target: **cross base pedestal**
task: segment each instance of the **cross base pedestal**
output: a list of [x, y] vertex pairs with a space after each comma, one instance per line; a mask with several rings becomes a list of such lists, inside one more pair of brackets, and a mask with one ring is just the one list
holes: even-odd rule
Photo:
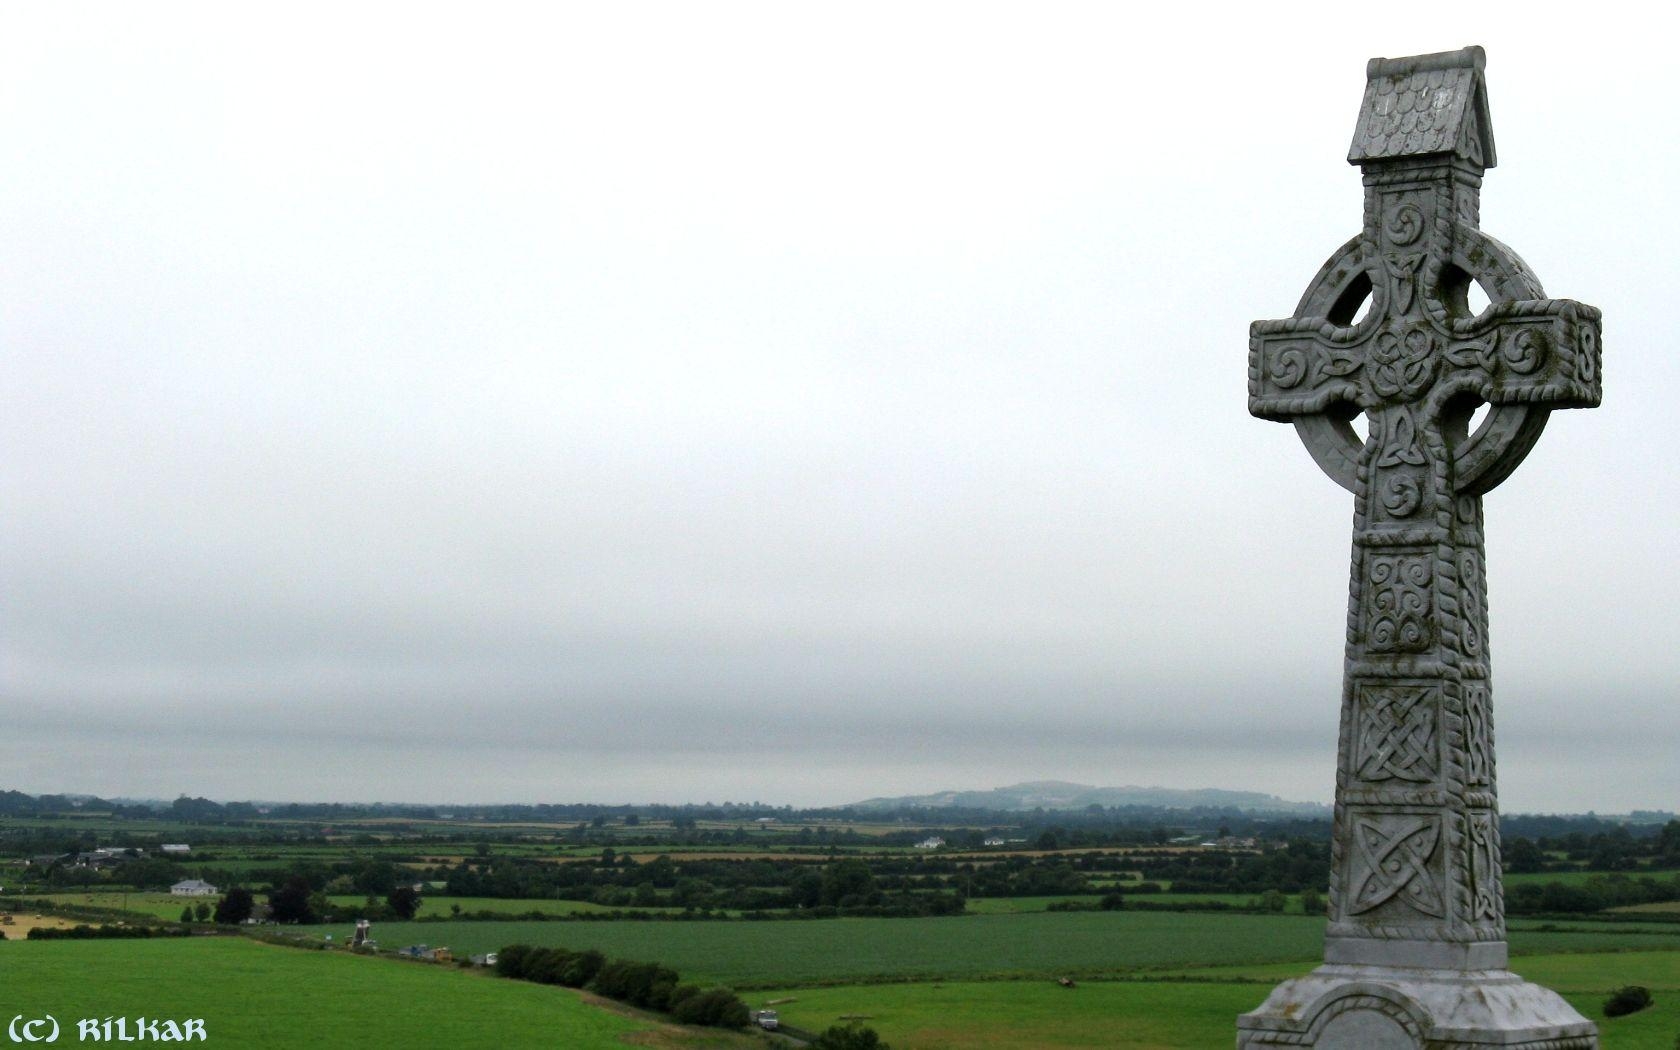
[[1473, 1050], [1502, 1047], [1508, 1050], [1598, 1050], [1597, 1028], [1555, 993], [1506, 970], [1436, 970], [1364, 965], [1326, 964], [1308, 975], [1281, 983], [1259, 1008], [1238, 1018], [1237, 1050], [1283, 1047], [1322, 1050]]

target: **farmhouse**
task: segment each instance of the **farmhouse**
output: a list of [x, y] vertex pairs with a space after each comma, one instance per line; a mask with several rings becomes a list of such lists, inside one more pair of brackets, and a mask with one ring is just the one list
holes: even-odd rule
[[1005, 845], [1005, 840], [999, 836], [992, 836], [987, 838], [983, 841], [983, 845], [987, 847], [1000, 847]]
[[206, 896], [215, 895], [218, 891], [217, 887], [201, 880], [193, 879], [179, 882], [171, 886], [170, 893], [177, 896]]
[[931, 836], [915, 844], [914, 848], [929, 850], [941, 848], [945, 845], [945, 840], [937, 836]]

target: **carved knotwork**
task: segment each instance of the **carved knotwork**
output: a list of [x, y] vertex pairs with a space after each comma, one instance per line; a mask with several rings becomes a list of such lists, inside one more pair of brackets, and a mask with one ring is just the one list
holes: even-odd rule
[[1402, 407], [1384, 415], [1388, 421], [1387, 431], [1376, 460], [1376, 466], [1383, 467], [1406, 465], [1423, 465], [1427, 460], [1421, 447], [1411, 411]]
[[1440, 826], [1434, 817], [1403, 817], [1397, 818], [1356, 820], [1355, 838], [1359, 862], [1354, 869], [1352, 901], [1348, 909], [1351, 914], [1366, 913], [1395, 898], [1425, 915], [1441, 919], [1446, 912], [1440, 886], [1430, 867], [1440, 841]]
[[1357, 776], [1362, 780], [1372, 782], [1399, 780], [1411, 783], [1431, 783], [1438, 775], [1437, 703], [1435, 690], [1431, 687], [1367, 686], [1361, 690], [1362, 707], [1358, 735], [1358, 752], [1355, 765]]
[[1483, 621], [1484, 614], [1483, 597], [1485, 585], [1482, 577], [1480, 552], [1473, 548], [1459, 552], [1457, 565], [1460, 614], [1459, 640], [1463, 653], [1474, 660], [1484, 656]]
[[[1384, 331], [1377, 336], [1371, 349], [1368, 381], [1371, 391], [1382, 399], [1414, 400], [1430, 387], [1438, 368], [1437, 337], [1425, 327], [1417, 325], [1402, 333]], [[1411, 281], [1409, 277], [1405, 286], [1410, 289]]]
[[1487, 685], [1476, 680], [1463, 685], [1464, 706], [1463, 723], [1463, 766], [1466, 785], [1473, 788], [1490, 788], [1493, 783], [1493, 752], [1491, 718]]
[[1498, 835], [1494, 815], [1490, 813], [1472, 813], [1468, 819], [1466, 836], [1469, 849], [1469, 873], [1472, 892], [1471, 921], [1498, 921], [1503, 919], [1503, 903], [1500, 882]]

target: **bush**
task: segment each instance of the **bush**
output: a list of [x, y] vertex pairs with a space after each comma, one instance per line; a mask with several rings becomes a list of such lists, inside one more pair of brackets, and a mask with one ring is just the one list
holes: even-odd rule
[[1606, 1017], [1616, 1017], [1634, 1013], [1651, 1006], [1653, 1001], [1650, 991], [1646, 987], [1630, 985], [1617, 990], [1603, 1003], [1603, 1012]]
[[521, 944], [502, 947], [499, 952], [495, 969], [498, 976], [513, 978], [523, 978], [525, 959], [532, 950], [529, 946]]
[[30, 929], [26, 935], [26, 940], [71, 939], [142, 939], [156, 937], [187, 936], [191, 932], [182, 928], [167, 928], [116, 926], [107, 925], [93, 926], [81, 924], [70, 928], [59, 928], [37, 927]]
[[532, 949], [525, 957], [523, 973], [524, 979], [539, 983], [561, 985], [564, 971], [570, 960], [569, 953], [561, 949], [547, 948]]
[[680, 1023], [731, 1028], [745, 1027], [751, 1019], [744, 1003], [728, 988], [699, 989], [694, 986], [679, 984], [678, 972], [661, 964], [607, 959], [596, 950], [572, 952], [565, 949], [510, 945], [500, 949], [495, 969], [499, 976], [544, 983], [588, 988], [602, 996], [652, 1010], [671, 1012]]
[[700, 993], [701, 989], [693, 985], [679, 984], [672, 991], [670, 997], [670, 1007], [674, 1014], [679, 1005], [686, 1000]]
[[731, 989], [719, 987], [697, 992], [687, 985], [682, 996], [673, 995], [673, 1016], [679, 1023], [728, 1028], [745, 1027], [750, 1021], [748, 1008]]
[[236, 886], [229, 889], [217, 903], [213, 912], [213, 919], [217, 924], [236, 925], [244, 923], [253, 913], [255, 904], [253, 895], [248, 889]]
[[567, 987], [582, 988], [595, 978], [606, 962], [602, 953], [593, 948], [572, 954], [561, 974], [561, 983]]
[[877, 1032], [856, 1022], [843, 1026], [837, 1025], [829, 1027], [808, 1045], [813, 1050], [891, 1050], [890, 1045], [881, 1041]]
[[668, 1008], [671, 990], [676, 987], [679, 977], [675, 971], [656, 963], [640, 963], [614, 959], [601, 967], [590, 986], [592, 990], [606, 997], [628, 1002], [636, 1006], [657, 1010]]
[[626, 968], [634, 964], [621, 960], [612, 960], [605, 964], [589, 984], [589, 989], [597, 994], [614, 999], [627, 999], [628, 981], [625, 975]]
[[654, 980], [649, 987], [644, 1004], [647, 1008], [657, 1010], [669, 1012], [673, 1005], [672, 993], [677, 986], [675, 971], [670, 973], [670, 979], [659, 978]]

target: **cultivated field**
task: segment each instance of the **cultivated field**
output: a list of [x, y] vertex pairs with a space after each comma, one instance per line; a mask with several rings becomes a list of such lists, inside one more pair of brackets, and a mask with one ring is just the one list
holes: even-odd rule
[[[1207, 965], [1311, 962], [1322, 955], [1323, 920], [1292, 916], [1123, 912], [1029, 913], [921, 919], [853, 919], [747, 922], [653, 921], [380, 923], [372, 931], [385, 949], [416, 943], [450, 946], [456, 953], [490, 951], [511, 943], [598, 949], [610, 956], [663, 961], [690, 975], [743, 988], [879, 979], [969, 979], [1001, 976], [1116, 975], [1142, 970]], [[1680, 926], [1588, 923], [1538, 930], [1547, 923], [1512, 922], [1511, 944], [1518, 954], [1647, 949], [1680, 950]], [[347, 930], [337, 927], [299, 927], [297, 932], [341, 938]]]
[[46, 929], [60, 929], [75, 926], [75, 921], [52, 915], [41, 915], [28, 911], [8, 912], [11, 921], [0, 926], [0, 932], [7, 940], [19, 940], [26, 939], [30, 930], [39, 928]]
[[[1216, 908], [1243, 909], [1252, 907], [1260, 894], [1209, 893], [1163, 893], [1127, 895], [1127, 907], [1145, 911], [1152, 907]], [[1100, 899], [1099, 895], [1091, 895], [972, 898], [966, 902], [966, 911], [975, 914], [1001, 914], [1050, 910], [1051, 905], [1060, 902], [1070, 902], [1096, 907]], [[1300, 895], [1286, 895], [1284, 914], [1304, 915]], [[1114, 884], [1124, 893], [1126, 882]]]
[[[1311, 959], [1321, 951], [1323, 921], [1288, 917], [1119, 912], [1111, 913], [1035, 913], [924, 919], [840, 919], [797, 921], [667, 921], [380, 923], [372, 930], [384, 949], [420, 942], [451, 947], [456, 953], [489, 951], [511, 943], [598, 949], [610, 956], [663, 961], [687, 975], [742, 987], [880, 977], [892, 979], [1103, 972], [1136, 968], [1210, 964], [1239, 960], [1260, 962]], [[297, 928], [340, 938], [345, 931], [334, 927]]]

